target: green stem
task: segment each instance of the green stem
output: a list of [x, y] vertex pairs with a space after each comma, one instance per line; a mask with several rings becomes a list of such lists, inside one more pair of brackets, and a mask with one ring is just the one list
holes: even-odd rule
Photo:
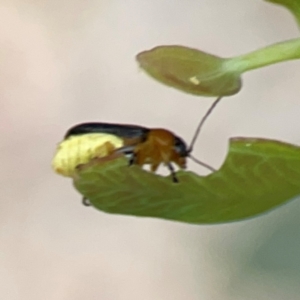
[[300, 59], [300, 38], [295, 39], [271, 45], [261, 49], [254, 51], [250, 53], [228, 59], [225, 64], [225, 68], [227, 71], [231, 70], [234, 72], [241, 73], [273, 64], [290, 60], [296, 59]]

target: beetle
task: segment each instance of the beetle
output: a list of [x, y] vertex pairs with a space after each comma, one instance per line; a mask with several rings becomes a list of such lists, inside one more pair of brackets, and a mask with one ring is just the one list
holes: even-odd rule
[[[124, 155], [129, 158], [128, 165], [137, 165], [142, 166], [149, 163], [151, 172], [156, 171], [160, 164], [166, 165], [169, 169], [174, 183], [178, 183], [178, 181], [173, 164], [175, 164], [182, 169], [186, 169], [186, 159], [189, 157], [199, 164], [207, 168], [211, 171], [215, 171], [215, 169], [192, 156], [193, 147], [204, 123], [222, 97], [218, 97], [213, 103], [199, 123], [189, 147], [183, 139], [172, 132], [168, 130], [160, 128], [151, 128], [135, 125], [104, 123], [84, 123], [76, 125], [70, 128], [65, 135], [64, 140], [59, 147], [65, 146], [66, 150], [64, 154], [56, 157], [53, 162], [54, 169], [63, 175], [68, 176], [69, 170], [73, 171], [76, 167], [76, 165], [87, 162], [94, 157], [102, 157], [113, 154], [117, 154]], [[63, 161], [62, 157], [70, 156], [70, 149], [74, 149], [77, 144], [77, 148], [72, 165], [68, 160], [65, 164], [69, 168], [65, 175], [60, 171], [59, 167], [63, 165], [61, 162]], [[90, 154], [78, 161], [78, 147], [88, 147]], [[93, 138], [94, 147], [89, 145]], [[87, 205], [86, 198], [83, 203]], [[89, 152], [85, 149], [84, 154]], [[64, 171], [65, 166], [60, 168]]]
[[188, 155], [188, 148], [185, 142], [179, 137], [170, 131], [165, 129], [157, 128], [150, 129], [142, 126], [133, 125], [102, 123], [84, 123], [75, 126], [68, 130], [65, 136], [65, 139], [75, 136], [81, 136], [85, 134], [101, 133], [110, 134], [118, 137], [123, 140], [123, 146], [115, 150], [116, 153], [120, 153], [126, 155], [129, 159], [129, 165], [135, 164], [141, 166], [146, 164], [150, 164], [150, 168], [152, 172], [155, 172], [161, 163], [164, 163], [171, 171], [173, 182], [178, 182], [175, 173], [172, 162], [181, 168], [186, 168], [186, 158]]

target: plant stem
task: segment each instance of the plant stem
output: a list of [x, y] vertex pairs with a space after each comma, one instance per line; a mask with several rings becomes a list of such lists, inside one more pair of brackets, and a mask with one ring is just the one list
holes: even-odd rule
[[261, 49], [239, 56], [231, 58], [226, 61], [224, 66], [227, 71], [231, 70], [234, 72], [241, 73], [273, 64], [290, 60], [296, 59], [300, 59], [300, 39], [298, 38], [271, 45]]

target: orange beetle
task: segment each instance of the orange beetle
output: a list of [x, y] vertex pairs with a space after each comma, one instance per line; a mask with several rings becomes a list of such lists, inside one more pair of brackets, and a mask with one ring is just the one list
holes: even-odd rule
[[133, 125], [102, 123], [85, 123], [77, 125], [68, 130], [65, 136], [66, 139], [72, 136], [97, 133], [101, 133], [110, 134], [118, 137], [123, 140], [123, 146], [117, 149], [112, 150], [112, 152], [121, 153], [129, 156], [129, 165], [135, 164], [142, 166], [145, 164], [149, 164], [152, 172], [155, 172], [161, 163], [165, 164], [169, 169], [172, 175], [173, 182], [178, 182], [172, 163], [174, 163], [180, 168], [186, 168], [186, 158], [190, 157], [197, 162], [212, 171], [214, 171], [214, 169], [208, 165], [198, 160], [191, 156], [192, 149], [197, 137], [204, 122], [217, 104], [221, 100], [220, 96], [211, 106], [199, 124], [190, 146], [188, 147], [184, 141], [169, 130], [157, 128], [151, 129], [141, 126]]
[[[186, 158], [189, 157], [198, 163], [212, 171], [216, 171], [212, 167], [198, 160], [191, 155], [194, 144], [205, 121], [222, 97], [218, 97], [213, 103], [205, 115], [200, 122], [196, 130], [195, 134], [189, 147], [187, 145], [184, 140], [177, 136], [169, 130], [157, 128], [152, 129], [140, 126], [134, 125], [103, 123], [84, 123], [76, 125], [68, 130], [65, 136], [65, 141], [71, 138], [73, 138], [91, 135], [97, 140], [97, 135], [108, 135], [117, 138], [122, 141], [121, 144], [108, 144], [105, 154], [110, 155], [116, 153], [123, 154], [129, 158], [129, 165], [135, 164], [141, 166], [148, 163], [152, 172], [156, 171], [160, 164], [166, 165], [169, 169], [174, 183], [178, 183], [173, 163], [182, 169], [186, 168]], [[87, 199], [83, 199], [83, 204], [88, 205]], [[98, 157], [95, 152], [95, 157]]]

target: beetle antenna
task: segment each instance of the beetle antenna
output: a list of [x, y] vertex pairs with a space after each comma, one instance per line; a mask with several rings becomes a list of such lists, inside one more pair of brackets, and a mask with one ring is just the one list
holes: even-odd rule
[[189, 157], [191, 159], [195, 162], [199, 164], [213, 172], [217, 171], [216, 170], [216, 169], [205, 163], [199, 160], [190, 154]]
[[[193, 149], [195, 143], [203, 125], [207, 118], [211, 113], [222, 98], [222, 96], [219, 96], [213, 103], [208, 110], [204, 116], [201, 120], [196, 130], [192, 140], [189, 147], [188, 152], [189, 153], [191, 153]], [[198, 163], [209, 168], [209, 169], [213, 169], [211, 167], [202, 162], [198, 161]], [[188, 154], [194, 161], [196, 161], [198, 160]]]

